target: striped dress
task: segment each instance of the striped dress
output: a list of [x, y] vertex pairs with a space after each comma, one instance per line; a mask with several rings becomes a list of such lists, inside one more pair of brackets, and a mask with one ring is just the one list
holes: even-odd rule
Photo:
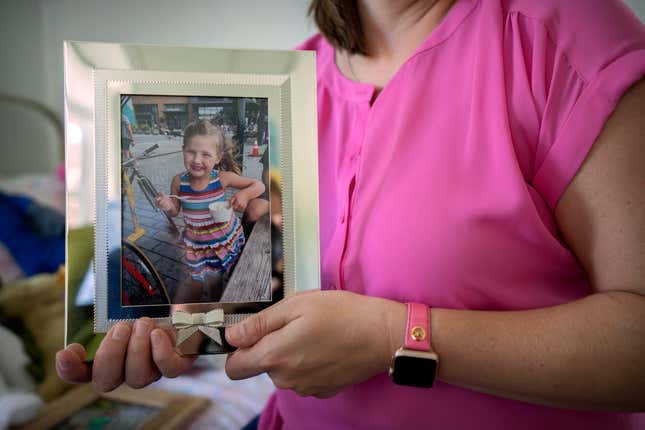
[[233, 211], [228, 222], [215, 222], [211, 216], [208, 208], [209, 204], [218, 201], [225, 201], [224, 189], [221, 184], [218, 171], [214, 170], [211, 174], [209, 184], [204, 190], [196, 191], [191, 186], [188, 172], [183, 174], [178, 195], [190, 199], [181, 201], [181, 205], [184, 216], [185, 228], [183, 234], [183, 239], [185, 246], [186, 260], [192, 279], [204, 280], [205, 275], [215, 275], [222, 274], [230, 270], [241, 254], [245, 241], [244, 234], [239, 220]]

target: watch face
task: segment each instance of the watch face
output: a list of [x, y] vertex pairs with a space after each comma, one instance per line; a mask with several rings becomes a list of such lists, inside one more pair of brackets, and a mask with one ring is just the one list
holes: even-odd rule
[[434, 381], [437, 367], [437, 362], [436, 358], [413, 356], [415, 355], [397, 354], [394, 358], [391, 374], [392, 379], [395, 384], [402, 385], [428, 388], [432, 386]]

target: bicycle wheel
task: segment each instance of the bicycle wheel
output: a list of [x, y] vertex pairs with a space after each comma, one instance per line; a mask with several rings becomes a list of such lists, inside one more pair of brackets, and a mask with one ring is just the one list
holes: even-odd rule
[[122, 276], [121, 280], [122, 294], [122, 304], [126, 306], [170, 304], [170, 299], [162, 279], [151, 262], [141, 250], [135, 245], [129, 242], [123, 242], [122, 253]]

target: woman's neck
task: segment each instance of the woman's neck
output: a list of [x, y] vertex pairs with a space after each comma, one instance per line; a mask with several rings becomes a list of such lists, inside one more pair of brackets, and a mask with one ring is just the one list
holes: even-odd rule
[[401, 0], [397, 1], [385, 0], [363, 0], [358, 2], [358, 8], [368, 56], [373, 59], [385, 59], [399, 57], [401, 52], [406, 52], [409, 56], [441, 21], [455, 0]]
[[417, 48], [440, 23], [445, 16], [455, 0], [402, 0], [398, 1], [384, 0], [362, 0], [358, 2], [358, 7], [362, 30], [365, 40], [367, 55], [351, 54], [344, 52], [336, 52], [336, 63], [343, 73], [351, 79], [375, 85], [379, 90], [386, 84], [399, 68], [413, 53]]

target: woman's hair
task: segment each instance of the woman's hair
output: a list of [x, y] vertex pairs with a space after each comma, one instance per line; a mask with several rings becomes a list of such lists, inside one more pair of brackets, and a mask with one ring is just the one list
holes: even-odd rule
[[308, 14], [313, 17], [315, 22], [321, 33], [334, 47], [347, 51], [352, 54], [358, 54], [367, 55], [366, 47], [356, 0], [312, 0], [309, 6]]
[[240, 167], [236, 160], [239, 150], [226, 136], [220, 127], [213, 125], [210, 121], [204, 120], [197, 120], [188, 124], [184, 130], [183, 141], [183, 148], [185, 148], [189, 140], [195, 136], [215, 136], [217, 154], [221, 155], [221, 159], [217, 167], [220, 170], [228, 171], [240, 175], [241, 171]]

